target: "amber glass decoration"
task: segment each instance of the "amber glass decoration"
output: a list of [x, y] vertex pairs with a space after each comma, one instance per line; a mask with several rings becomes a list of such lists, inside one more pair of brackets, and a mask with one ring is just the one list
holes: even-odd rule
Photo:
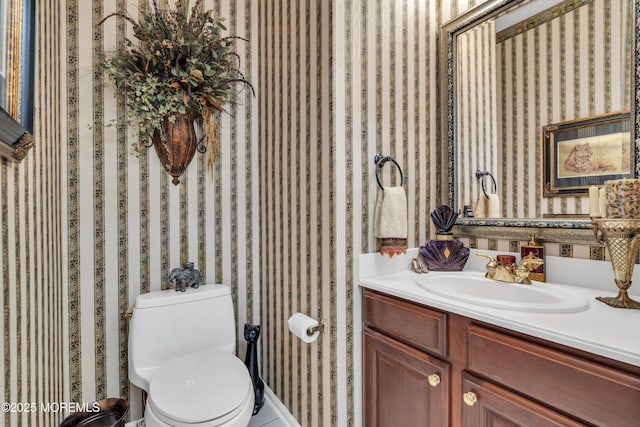
[[640, 302], [630, 298], [627, 291], [631, 285], [633, 270], [640, 246], [640, 220], [634, 219], [592, 219], [593, 229], [596, 238], [600, 243], [604, 243], [609, 250], [615, 283], [618, 289], [618, 295], [614, 297], [597, 297], [596, 299], [612, 307], [619, 308], [640, 309]]

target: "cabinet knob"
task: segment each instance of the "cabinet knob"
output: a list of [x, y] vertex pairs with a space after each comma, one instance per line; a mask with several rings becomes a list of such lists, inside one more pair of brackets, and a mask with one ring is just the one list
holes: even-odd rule
[[463, 399], [464, 403], [468, 406], [472, 406], [476, 403], [478, 399], [476, 394], [473, 392], [467, 392], [463, 394]]
[[428, 376], [428, 381], [429, 383], [432, 387], [436, 387], [441, 381], [440, 376], [437, 374], [432, 374]]

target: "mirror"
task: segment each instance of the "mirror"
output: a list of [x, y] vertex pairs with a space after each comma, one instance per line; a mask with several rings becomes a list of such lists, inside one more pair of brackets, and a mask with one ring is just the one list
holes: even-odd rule
[[[577, 219], [588, 214], [589, 205], [587, 193], [548, 197], [543, 190], [545, 172], [542, 128], [550, 124], [586, 120], [607, 113], [625, 111], [630, 117], [627, 155], [631, 166], [629, 176], [638, 177], [638, 155], [634, 142], [638, 136], [638, 99], [634, 96], [640, 85], [638, 53], [634, 50], [639, 18], [633, 12], [640, 9], [640, 0], [490, 0], [442, 26], [441, 32], [441, 96], [446, 103], [442, 126], [443, 138], [446, 142], [442, 155], [443, 163], [441, 188], [448, 196], [447, 202], [456, 209], [476, 203], [482, 191], [476, 176], [476, 170], [491, 171], [497, 182], [501, 218], [494, 220], [461, 218], [458, 224], [529, 227], [590, 228], [589, 219]], [[524, 8], [535, 7], [535, 3], [543, 4], [541, 8], [515, 17]]]
[[35, 28], [35, 0], [0, 0], [0, 157], [14, 161], [21, 161], [32, 146], [33, 142], [32, 136], [34, 112]]

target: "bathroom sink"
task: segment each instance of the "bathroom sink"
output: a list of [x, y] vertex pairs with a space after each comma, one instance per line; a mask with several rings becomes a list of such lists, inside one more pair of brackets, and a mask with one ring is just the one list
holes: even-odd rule
[[485, 278], [482, 272], [451, 272], [449, 273], [430, 273], [417, 279], [417, 284], [423, 289], [439, 296], [467, 303], [508, 310], [528, 312], [571, 313], [586, 310], [589, 306], [588, 301], [583, 297], [568, 290], [549, 283], [543, 283], [535, 282], [531, 285], [527, 285], [501, 282]]

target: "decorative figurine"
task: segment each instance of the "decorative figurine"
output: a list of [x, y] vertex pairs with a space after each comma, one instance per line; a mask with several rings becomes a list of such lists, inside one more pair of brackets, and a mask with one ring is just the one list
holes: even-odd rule
[[194, 262], [185, 262], [181, 268], [174, 268], [168, 277], [168, 281], [175, 286], [176, 291], [186, 292], [186, 286], [191, 286], [191, 288], [195, 289], [199, 287], [199, 283], [201, 276], [200, 272], [194, 268]]
[[[535, 240], [535, 234], [530, 234], [530, 238], [528, 243], [521, 246], [521, 259], [539, 259], [544, 260], [544, 246]], [[546, 282], [545, 273], [545, 267], [544, 262], [535, 266], [530, 272], [528, 277], [532, 280], [542, 282]]]
[[260, 325], [253, 325], [246, 323], [244, 326], [244, 337], [248, 344], [246, 349], [245, 364], [250, 374], [254, 388], [255, 398], [253, 413], [252, 415], [256, 415], [260, 410], [264, 404], [264, 383], [259, 375], [259, 371], [257, 353], [257, 341], [260, 335]]
[[436, 228], [436, 239], [430, 241], [424, 246], [420, 247], [419, 253], [426, 261], [428, 269], [432, 271], [461, 271], [464, 267], [469, 255], [469, 248], [464, 247], [463, 243], [453, 238], [451, 230], [457, 219], [458, 215], [451, 207], [442, 204], [431, 213], [432, 220]]

